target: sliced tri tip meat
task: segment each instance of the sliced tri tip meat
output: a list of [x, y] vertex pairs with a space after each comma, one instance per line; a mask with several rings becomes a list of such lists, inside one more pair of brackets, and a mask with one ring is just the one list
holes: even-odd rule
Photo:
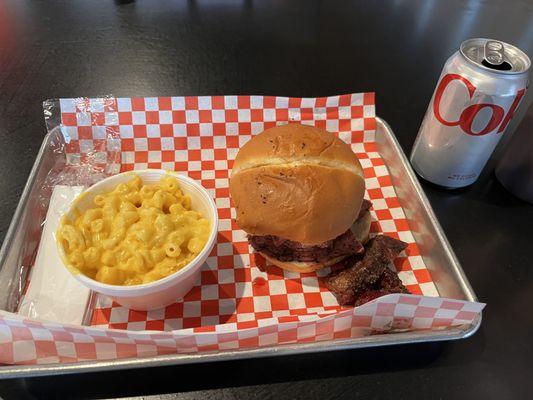
[[295, 261], [304, 262], [326, 262], [333, 259], [345, 256], [362, 253], [364, 249], [363, 245], [357, 240], [351, 230], [347, 230], [345, 233], [333, 239], [318, 245], [308, 245], [271, 235], [259, 236], [250, 235], [248, 238], [252, 246], [255, 250], [263, 253], [270, 257], [287, 262]]
[[326, 277], [325, 282], [327, 288], [334, 294], [341, 305], [359, 305], [372, 299], [390, 293], [408, 293], [395, 272], [389, 269], [389, 265], [407, 246], [407, 244], [397, 239], [382, 235], [378, 235], [370, 241], [366, 247], [366, 250], [362, 259], [346, 269], [335, 272]]

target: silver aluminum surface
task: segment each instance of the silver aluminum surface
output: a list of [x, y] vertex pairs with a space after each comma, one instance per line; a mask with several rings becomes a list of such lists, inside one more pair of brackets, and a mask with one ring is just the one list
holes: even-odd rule
[[[414, 169], [425, 179], [438, 185], [449, 188], [457, 188], [467, 186], [475, 182], [504, 133], [517, 108], [520, 104], [528, 85], [528, 72], [531, 63], [527, 55], [514, 46], [507, 43], [486, 39], [476, 39], [466, 40], [455, 53], [446, 61], [413, 147], [410, 158]], [[503, 56], [502, 65], [508, 66], [510, 70], [500, 70], [498, 66], [490, 67], [490, 63], [485, 63], [485, 46], [491, 44], [501, 44]]]
[[[492, 39], [475, 38], [464, 41], [460, 47], [460, 51], [463, 56], [479, 68], [498, 74], [509, 74], [511, 75], [527, 73], [530, 67], [531, 62], [527, 55], [518, 48], [510, 44]], [[510, 69], [507, 70], [492, 67], [489, 65], [498, 66], [505, 62], [509, 63]], [[489, 66], [483, 64], [483, 60], [487, 61]]]
[[[308, 343], [284, 345], [254, 349], [225, 351], [196, 354], [180, 354], [107, 361], [96, 361], [66, 364], [35, 365], [23, 366], [12, 365], [0, 366], [0, 378], [40, 376], [171, 365], [266, 357], [304, 353], [374, 347], [400, 344], [438, 341], [455, 340], [468, 337], [475, 333], [481, 324], [481, 315], [472, 324], [440, 330], [428, 330], [374, 335], [360, 338]], [[378, 149], [388, 168], [399, 199], [425, 262], [432, 275], [435, 284], [441, 296], [471, 301], [477, 301], [476, 297], [436, 218], [418, 181], [390, 128], [383, 120], [377, 118], [377, 131], [376, 138]], [[12, 282], [18, 280], [20, 273], [17, 261], [25, 256], [21, 253], [25, 230], [31, 228], [30, 224], [40, 224], [40, 221], [29, 218], [31, 197], [42, 183], [54, 155], [47, 152], [48, 136], [43, 143], [0, 253], [0, 293], [10, 289], [13, 294]], [[4, 296], [0, 299], [1, 308], [12, 312], [14, 304]]]
[[[28, 271], [37, 249], [40, 238], [34, 234], [40, 231], [42, 220], [41, 216], [46, 212], [42, 200], [47, 194], [41, 194], [41, 189], [48, 173], [56, 163], [59, 155], [51, 151], [49, 144], [49, 135], [47, 135], [42, 144], [25, 186], [20, 200], [5, 237], [0, 252], [0, 309], [12, 312], [17, 309], [23, 288], [26, 281]], [[51, 194], [49, 193], [48, 200]]]

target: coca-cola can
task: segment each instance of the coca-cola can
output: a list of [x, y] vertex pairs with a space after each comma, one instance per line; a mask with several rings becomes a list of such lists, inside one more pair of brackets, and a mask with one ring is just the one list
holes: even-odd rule
[[426, 180], [447, 188], [460, 188], [474, 183], [497, 145], [525, 94], [528, 84], [528, 72], [531, 62], [527, 55], [515, 46], [497, 40], [477, 38], [468, 40], [462, 43], [459, 50], [450, 57], [445, 64], [412, 150], [410, 160], [415, 171]]

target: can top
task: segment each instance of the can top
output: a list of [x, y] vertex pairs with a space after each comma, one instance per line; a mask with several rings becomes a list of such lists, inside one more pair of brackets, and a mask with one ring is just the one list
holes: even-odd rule
[[531, 62], [528, 56], [522, 51], [516, 47], [510, 44], [496, 40], [483, 38], [475, 38], [464, 41], [461, 45], [460, 50], [461, 54], [469, 61], [478, 67], [494, 73], [511, 74], [521, 74], [526, 72], [530, 69]]

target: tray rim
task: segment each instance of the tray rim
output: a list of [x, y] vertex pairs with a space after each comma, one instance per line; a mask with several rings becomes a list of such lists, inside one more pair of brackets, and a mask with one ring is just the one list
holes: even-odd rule
[[[173, 354], [140, 358], [82, 362], [62, 364], [24, 365], [0, 365], [0, 379], [19, 378], [94, 372], [145, 367], [157, 367], [208, 362], [238, 360], [329, 351], [334, 351], [427, 342], [437, 342], [464, 339], [476, 333], [482, 323], [482, 312], [471, 324], [440, 330], [427, 330], [380, 334], [359, 338], [341, 339], [309, 343], [291, 344], [252, 349], [232, 350], [195, 354]], [[425, 194], [417, 178], [391, 128], [384, 120], [376, 116], [376, 125], [382, 124], [387, 135], [398, 151], [409, 178], [422, 202], [423, 206], [429, 217], [447, 254], [450, 258], [458, 275], [460, 285], [468, 300], [477, 301], [477, 298]], [[4, 261], [5, 254], [28, 199], [35, 176], [41, 162], [49, 133], [44, 138], [9, 227], [0, 251], [0, 264]]]
[[[8, 248], [11, 246], [15, 236], [15, 231], [17, 226], [23, 217], [23, 209], [27, 206], [32, 188], [36, 179], [38, 170], [42, 162], [43, 155], [50, 135], [48, 133], [44, 136], [40, 147], [25, 184], [16, 208], [3, 240], [3, 242], [0, 248], [0, 266], [2, 266], [7, 255]], [[0, 277], [1, 275], [1, 268], [0, 270]], [[0, 363], [0, 370], [2, 368]]]
[[[0, 367], [0, 379], [15, 378], [22, 378], [81, 373], [152, 367], [161, 367], [209, 362], [241, 360], [279, 356], [285, 356], [333, 351], [349, 350], [387, 346], [435, 342], [463, 339], [470, 337], [480, 328], [481, 319], [481, 313], [473, 324], [439, 331], [425, 331], [380, 334], [354, 339], [348, 339], [278, 346], [253, 349], [235, 350], [196, 354], [174, 354], [142, 358], [136, 358], [102, 361], [92, 361], [64, 364], [20, 365], [9, 365]], [[426, 335], [431, 332], [431, 336]], [[413, 338], [414, 333], [417, 337]]]
[[439, 241], [443, 244], [444, 249], [447, 255], [451, 260], [456, 273], [458, 274], [458, 281], [468, 301], [478, 302], [478, 299], [455, 253], [452, 248], [436, 215], [433, 210], [429, 201], [407, 157], [388, 123], [379, 117], [375, 117], [377, 125], [379, 122], [384, 126], [391, 140], [399, 151], [399, 156], [410, 180], [416, 191], [418, 196], [421, 200], [425, 211], [428, 215], [437, 233]]

